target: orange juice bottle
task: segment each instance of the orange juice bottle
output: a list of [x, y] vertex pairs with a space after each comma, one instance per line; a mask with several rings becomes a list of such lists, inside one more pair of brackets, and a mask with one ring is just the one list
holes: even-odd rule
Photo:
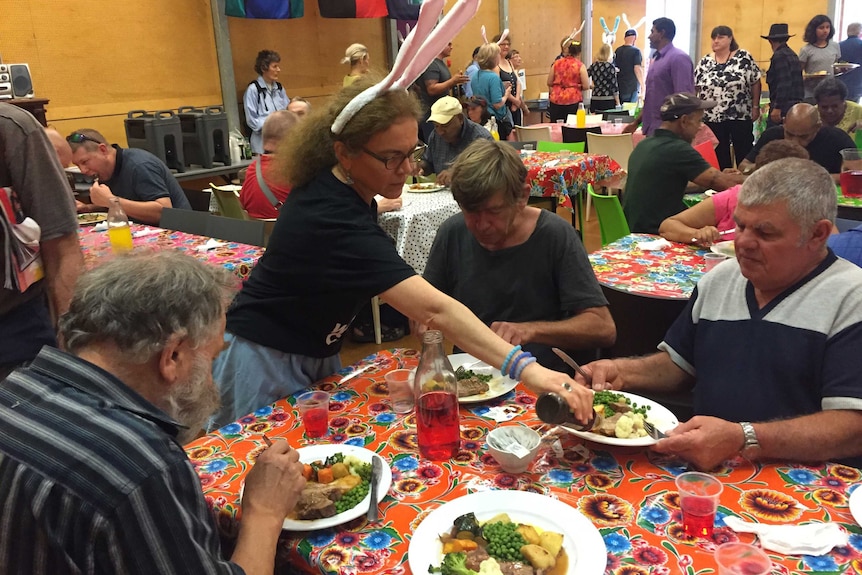
[[115, 253], [121, 253], [132, 249], [133, 245], [132, 236], [128, 219], [119, 202], [119, 198], [113, 197], [110, 201], [110, 205], [107, 216], [108, 232], [108, 237], [112, 248]]

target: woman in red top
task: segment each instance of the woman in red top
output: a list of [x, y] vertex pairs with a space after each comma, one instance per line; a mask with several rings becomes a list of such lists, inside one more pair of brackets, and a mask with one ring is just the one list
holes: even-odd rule
[[584, 64], [578, 57], [581, 53], [581, 42], [570, 41], [567, 47], [566, 54], [553, 63], [548, 77], [547, 84], [550, 89], [550, 103], [549, 110], [551, 121], [565, 120], [568, 114], [576, 114], [579, 104], [583, 102], [583, 90], [589, 88], [589, 78]]

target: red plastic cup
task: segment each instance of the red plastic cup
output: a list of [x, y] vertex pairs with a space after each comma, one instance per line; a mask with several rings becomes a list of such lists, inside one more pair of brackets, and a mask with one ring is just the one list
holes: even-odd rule
[[676, 484], [679, 494], [679, 499], [683, 514], [683, 525], [685, 533], [688, 537], [703, 538], [708, 538], [712, 536], [716, 512], [720, 495], [723, 490], [723, 486], [720, 481], [711, 475], [698, 472], [686, 472], [676, 478]]
[[330, 397], [329, 392], [317, 390], [303, 393], [297, 397], [296, 404], [300, 414], [307, 436], [311, 438], [316, 438], [324, 436], [328, 433], [329, 409], [329, 401]]
[[718, 566], [718, 575], [768, 575], [772, 570], [772, 563], [767, 554], [759, 548], [753, 545], [736, 542], [729, 542], [719, 546], [714, 553], [714, 557]]

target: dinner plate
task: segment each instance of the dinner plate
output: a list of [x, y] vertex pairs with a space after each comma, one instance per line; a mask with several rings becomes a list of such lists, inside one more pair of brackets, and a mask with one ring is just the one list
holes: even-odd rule
[[724, 241], [718, 242], [710, 246], [710, 250], [714, 253], [722, 255], [729, 258], [735, 258], [734, 240], [730, 240]]
[[[354, 456], [366, 462], [371, 462], [374, 456], [382, 461], [382, 471], [378, 486], [378, 503], [387, 495], [392, 483], [392, 472], [386, 461], [374, 452], [364, 448], [347, 444], [323, 444], [309, 446], [298, 449], [299, 461], [303, 463], [311, 463], [315, 461], [321, 461], [337, 453]], [[283, 523], [283, 529], [291, 531], [309, 531], [336, 526], [361, 516], [367, 512], [370, 501], [370, 492], [361, 502], [354, 507], [331, 517], [314, 520], [303, 520], [286, 518]]]
[[[655, 425], [659, 430], [666, 432], [678, 425], [678, 421], [675, 415], [661, 404], [644, 397], [635, 394], [624, 392], [616, 392], [628, 398], [639, 407], [648, 407], [646, 419]], [[600, 444], [620, 446], [648, 446], [654, 444], [658, 441], [648, 436], [629, 439], [622, 439], [585, 431], [580, 431], [561, 425], [561, 427], [581, 438]]]
[[92, 225], [96, 224], [100, 222], [106, 221], [107, 217], [107, 213], [83, 213], [77, 215], [78, 224], [83, 226], [86, 225]]
[[481, 375], [491, 375], [492, 379], [489, 383], [489, 390], [485, 393], [462, 397], [459, 398], [459, 403], [466, 404], [478, 403], [497, 398], [509, 392], [516, 387], [518, 382], [508, 377], [504, 377], [499, 370], [492, 367], [485, 363], [480, 363], [472, 367], [467, 367], [480, 360], [469, 354], [465, 353], [460, 353], [447, 356], [450, 362], [455, 370], [462, 365], [467, 369]]
[[859, 484], [851, 494], [849, 501], [849, 506], [851, 514], [856, 522], [862, 527], [862, 484]]
[[455, 518], [472, 511], [480, 522], [490, 519], [500, 513], [507, 513], [512, 521], [563, 534], [563, 546], [569, 558], [568, 575], [599, 575], [604, 573], [607, 562], [607, 550], [603, 539], [597, 528], [575, 508], [551, 497], [531, 492], [506, 490], [494, 490], [474, 493], [450, 501], [437, 508], [424, 518], [413, 534], [408, 550], [408, 563], [413, 574], [428, 573], [429, 566], [439, 566], [442, 560], [442, 545], [439, 536], [450, 530]]
[[405, 184], [403, 188], [403, 192], [416, 193], [427, 193], [436, 192], [444, 189], [445, 187], [435, 183], [421, 183], [417, 184]]

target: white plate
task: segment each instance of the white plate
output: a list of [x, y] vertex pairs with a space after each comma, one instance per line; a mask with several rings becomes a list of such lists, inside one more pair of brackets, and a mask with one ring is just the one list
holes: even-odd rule
[[[303, 463], [310, 463], [324, 460], [328, 457], [337, 453], [354, 456], [366, 462], [371, 462], [374, 456], [382, 460], [382, 472], [379, 480], [377, 497], [378, 503], [387, 495], [392, 483], [392, 474], [389, 465], [377, 454], [367, 449], [347, 444], [320, 444], [298, 449], [299, 461]], [[336, 526], [361, 516], [367, 512], [370, 502], [370, 492], [361, 502], [351, 509], [327, 518], [312, 520], [302, 520], [286, 518], [283, 523], [283, 529], [291, 531], [309, 531]], [[240, 496], [242, 497], [244, 490], [244, 483]]]
[[[655, 425], [659, 430], [666, 432], [678, 425], [678, 421], [675, 415], [662, 405], [644, 397], [625, 392], [616, 392], [628, 398], [639, 407], [648, 407], [646, 419]], [[648, 436], [629, 439], [616, 438], [590, 432], [580, 431], [562, 426], [561, 427], [577, 436], [595, 443], [620, 446], [648, 446], [654, 444], [658, 441]]]
[[[444, 186], [439, 185], [435, 183], [423, 183], [419, 184], [404, 184], [403, 191], [409, 193], [430, 193], [439, 191], [444, 189]], [[414, 190], [413, 186], [422, 186]]]
[[719, 242], [710, 246], [710, 251], [717, 254], [730, 258], [735, 258], [734, 241], [732, 240], [728, 240], [726, 241]]
[[457, 370], [459, 366], [463, 365], [469, 370], [482, 375], [491, 375], [492, 378], [489, 383], [489, 390], [485, 393], [462, 397], [459, 398], [459, 403], [466, 404], [478, 403], [497, 398], [509, 392], [516, 387], [518, 382], [508, 377], [504, 377], [499, 370], [492, 367], [485, 363], [480, 363], [472, 367], [467, 367], [479, 360], [471, 355], [466, 353], [449, 355], [448, 358], [453, 368]]
[[93, 212], [87, 213], [77, 214], [78, 225], [82, 226], [93, 225], [102, 222], [106, 221], [107, 217], [107, 212], [98, 213]]
[[851, 514], [857, 523], [862, 527], [862, 484], [860, 484], [852, 493], [849, 500], [849, 506]]
[[448, 502], [431, 512], [420, 524], [412, 536], [408, 550], [408, 562], [413, 574], [428, 573], [429, 565], [439, 566], [442, 560], [442, 545], [439, 536], [451, 529], [454, 520], [465, 513], [473, 512], [479, 521], [487, 520], [500, 513], [507, 513], [513, 521], [564, 534], [563, 546], [569, 558], [569, 567], [567, 575], [599, 575], [604, 573], [607, 562], [607, 550], [599, 531], [588, 519], [573, 507], [550, 497], [531, 492], [500, 490], [473, 493]]

